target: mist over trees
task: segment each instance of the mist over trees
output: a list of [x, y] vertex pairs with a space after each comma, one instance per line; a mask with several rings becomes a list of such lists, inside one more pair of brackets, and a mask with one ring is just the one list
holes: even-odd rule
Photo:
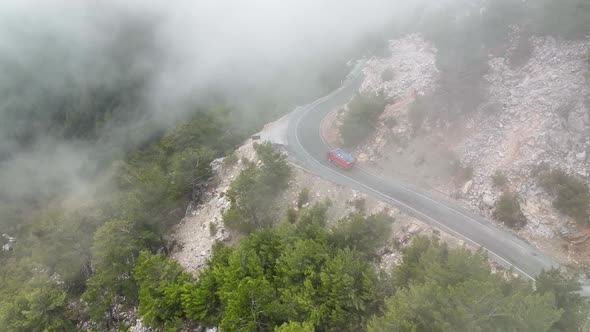
[[[0, 251], [0, 326], [7, 331], [125, 330], [127, 323], [121, 313], [134, 307], [146, 325], [169, 330], [219, 325], [223, 330], [300, 331], [351, 330], [428, 331], [481, 330], [579, 331], [587, 322], [586, 300], [578, 296], [578, 278], [551, 270], [540, 275], [535, 288], [523, 281], [491, 273], [484, 253], [450, 248], [432, 239], [420, 238], [404, 250], [403, 263], [391, 271], [377, 269], [379, 247], [387, 240], [393, 220], [385, 213], [367, 216], [362, 209], [327, 227], [328, 203], [291, 210], [288, 217], [275, 215], [273, 198], [288, 186], [290, 171], [284, 157], [265, 144], [257, 148], [262, 165], [249, 165], [230, 188], [231, 207], [223, 219], [244, 231], [244, 240], [233, 247], [216, 246], [212, 258], [197, 277], [185, 272], [166, 255], [171, 245], [164, 235], [181, 218], [192, 195], [194, 180], [211, 176], [210, 161], [231, 154], [237, 145], [267, 122], [338, 87], [348, 70], [347, 61], [384, 52], [387, 38], [418, 31], [436, 45], [444, 90], [420, 102], [423, 117], [448, 117], [471, 111], [481, 95], [486, 56], [501, 52], [511, 25], [519, 25], [525, 35], [548, 34], [561, 38], [581, 38], [588, 34], [590, 11], [587, 1], [456, 0], [442, 4], [425, 0], [413, 2], [374, 0], [360, 2], [334, 1], [178, 1], [173, 4], [148, 1], [7, 0], [0, 5], [0, 231], [16, 238], [9, 251]], [[356, 115], [347, 122], [351, 145], [362, 141], [383, 107], [359, 100]], [[567, 179], [562, 183], [545, 182], [566, 214], [584, 217], [575, 196], [579, 184]]]
[[[97, 185], [111, 169], [113, 160], [125, 159], [132, 150], [158, 140], [178, 122], [218, 107], [234, 108], [235, 127], [243, 133], [254, 131], [276, 115], [286, 112], [294, 106], [320, 96], [338, 86], [347, 71], [346, 62], [363, 54], [358, 44], [378, 26], [377, 22], [361, 22], [340, 27], [340, 23], [355, 13], [355, 5], [344, 6], [340, 12], [343, 16], [327, 20], [316, 11], [306, 12], [311, 3], [301, 3], [299, 12], [288, 11], [267, 1], [246, 6], [235, 3], [236, 11], [225, 11], [222, 16], [233, 23], [212, 19], [222, 7], [203, 2], [179, 1], [172, 7], [155, 1], [124, 1], [110, 0], [106, 2], [50, 0], [41, 6], [34, 1], [8, 1], [3, 3], [0, 15], [0, 137], [0, 198], [9, 204], [10, 215], [23, 213], [20, 203], [45, 205], [58, 195], [92, 196]], [[327, 33], [342, 35], [338, 42], [329, 46], [318, 42]], [[304, 16], [309, 27], [280, 17], [294, 15]], [[320, 24], [334, 28], [315, 31], [315, 25]], [[309, 36], [305, 40], [292, 38], [294, 33]], [[259, 20], [260, 15], [267, 16], [267, 21]], [[271, 31], [266, 24], [277, 25]], [[15, 232], [9, 228], [2, 232]]]
[[245, 168], [232, 183], [227, 193], [230, 207], [223, 215], [223, 222], [227, 226], [247, 233], [272, 224], [272, 219], [278, 217], [273, 213], [276, 199], [288, 186], [292, 171], [284, 154], [273, 151], [272, 144], [268, 143], [256, 144], [255, 148], [257, 156], [261, 162], [260, 168], [253, 162], [245, 161]]

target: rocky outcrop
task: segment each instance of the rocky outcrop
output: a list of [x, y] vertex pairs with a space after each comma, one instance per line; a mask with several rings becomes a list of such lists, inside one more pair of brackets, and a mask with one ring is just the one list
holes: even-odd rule
[[[507, 59], [501, 57], [489, 59], [490, 72], [485, 77], [489, 84], [488, 104], [496, 104], [501, 106], [491, 113], [483, 106], [469, 121], [469, 132], [457, 150], [465, 163], [473, 165], [474, 173], [474, 187], [464, 197], [475, 206], [485, 209], [498, 193], [491, 184], [491, 176], [497, 169], [505, 173], [510, 181], [509, 188], [519, 194], [526, 206], [541, 204], [547, 211], [551, 212], [551, 206], [546, 206], [547, 197], [537, 187], [537, 180], [531, 175], [534, 168], [541, 164], [563, 169], [567, 172], [587, 179], [590, 170], [585, 156], [590, 148], [590, 125], [587, 99], [590, 94], [590, 87], [585, 76], [588, 72], [588, 63], [583, 59], [590, 46], [588, 41], [575, 42], [559, 40], [549, 37], [534, 37], [530, 41], [533, 48], [531, 58], [521, 66], [514, 68]], [[552, 236], [553, 232], [546, 226], [555, 221], [534, 212], [539, 209], [531, 208], [527, 216], [530, 222], [530, 231], [543, 236]]]
[[229, 207], [230, 203], [226, 198], [225, 194], [231, 182], [236, 178], [243, 168], [242, 157], [251, 160], [256, 160], [256, 154], [250, 139], [236, 151], [237, 159], [236, 163], [231, 165], [224, 162], [224, 158], [216, 159], [210, 164], [215, 176], [216, 186], [201, 195], [201, 204], [192, 203], [188, 206], [185, 217], [174, 228], [171, 235], [176, 245], [170, 256], [177, 260], [186, 271], [196, 273], [206, 262], [210, 256], [212, 245], [217, 241], [228, 242], [236, 239], [239, 235], [224, 227], [222, 219], [223, 214]]
[[[557, 213], [551, 204], [551, 199], [539, 186], [533, 171], [541, 164], [561, 169], [588, 181], [590, 174], [588, 155], [590, 151], [590, 67], [587, 58], [590, 41], [569, 41], [546, 37], [534, 37], [527, 39], [515, 27], [502, 57], [490, 57], [488, 63], [489, 69], [484, 78], [488, 87], [484, 102], [472, 112], [463, 115], [445, 128], [427, 128], [420, 134], [448, 148], [461, 165], [471, 165], [474, 174], [470, 181], [459, 183], [451, 180], [445, 189], [436, 184], [437, 188], [461, 198], [474, 208], [491, 217], [496, 202], [503, 189], [513, 191], [520, 197], [523, 212], [529, 221], [527, 228], [521, 232], [524, 237], [542, 238], [573, 232], [571, 221]], [[436, 49], [419, 35], [414, 34], [390, 42], [391, 57], [370, 60], [365, 70], [366, 78], [360, 89], [361, 94], [383, 94], [390, 102], [381, 116], [374, 135], [368, 143], [358, 149], [359, 160], [367, 162], [378, 160], [390, 168], [394, 159], [397, 164], [404, 165], [400, 159], [416, 150], [408, 113], [415, 96], [429, 94], [436, 89], [439, 72], [436, 67]], [[493, 187], [492, 176], [496, 171], [500, 171], [509, 179], [506, 188]], [[435, 157], [425, 154], [426, 159]]]
[[416, 96], [430, 94], [435, 88], [439, 73], [436, 67], [436, 49], [419, 34], [412, 34], [402, 38], [389, 41], [390, 58], [374, 58], [369, 60], [364, 70], [365, 78], [359, 92], [366, 95], [383, 95], [388, 103], [379, 118], [374, 137], [356, 151], [361, 162], [373, 161], [381, 154], [388, 143], [395, 141], [398, 146], [404, 146], [409, 139], [412, 133], [411, 125], [408, 116], [408, 111]]
[[434, 89], [436, 80], [438, 76], [438, 71], [436, 67], [436, 49], [419, 34], [412, 34], [403, 38], [389, 41], [389, 49], [392, 55], [388, 58], [374, 58], [368, 61], [367, 65], [363, 71], [365, 75], [365, 79], [360, 89], [361, 93], [369, 95], [377, 95], [382, 93], [389, 100], [394, 101], [408, 94], [408, 92], [413, 91], [419, 95], [426, 95]]

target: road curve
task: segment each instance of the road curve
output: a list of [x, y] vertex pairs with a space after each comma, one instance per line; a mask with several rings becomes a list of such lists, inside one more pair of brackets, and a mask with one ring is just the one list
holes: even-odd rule
[[341, 87], [330, 94], [294, 111], [289, 118], [286, 147], [291, 158], [301, 167], [330, 181], [364, 192], [390, 204], [415, 217], [462, 239], [473, 246], [485, 248], [492, 259], [506, 267], [510, 267], [523, 276], [532, 280], [543, 269], [559, 266], [555, 261], [542, 254], [539, 250], [499, 227], [487, 219], [462, 207], [448, 198], [430, 193], [395, 179], [384, 178], [360, 168], [347, 171], [336, 168], [327, 161], [326, 154], [329, 148], [320, 133], [320, 125], [323, 118], [331, 111], [345, 104], [358, 90], [363, 79], [360, 64], [353, 71]]

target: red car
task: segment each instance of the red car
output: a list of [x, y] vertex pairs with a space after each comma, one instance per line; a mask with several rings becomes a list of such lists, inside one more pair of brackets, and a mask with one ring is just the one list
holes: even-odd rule
[[327, 153], [327, 157], [329, 161], [335, 164], [344, 169], [350, 169], [354, 167], [355, 162], [355, 158], [350, 154], [345, 152], [341, 149], [333, 149]]

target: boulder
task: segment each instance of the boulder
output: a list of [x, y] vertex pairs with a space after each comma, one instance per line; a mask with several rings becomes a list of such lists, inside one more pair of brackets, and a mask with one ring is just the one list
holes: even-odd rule
[[357, 160], [360, 162], [366, 162], [368, 159], [368, 157], [366, 153], [361, 153], [357, 156]]
[[484, 194], [482, 198], [482, 202], [486, 205], [486, 207], [490, 208], [494, 207], [495, 203], [495, 202], [494, 198], [491, 195], [486, 193], [487, 194]]

